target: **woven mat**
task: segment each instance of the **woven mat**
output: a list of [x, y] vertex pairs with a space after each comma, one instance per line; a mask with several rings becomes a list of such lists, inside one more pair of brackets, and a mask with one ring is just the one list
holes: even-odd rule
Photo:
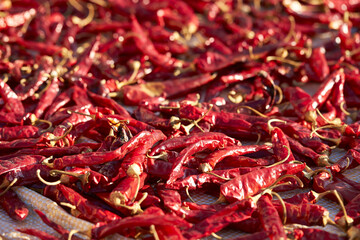
[[[20, 222], [13, 220], [0, 208], [0, 236], [6, 239], [36, 239], [38, 238], [17, 232], [15, 229], [20, 228], [33, 228], [42, 230], [54, 235], [55, 236], [59, 236], [57, 233], [42, 222], [33, 209], [38, 209], [45, 213], [50, 219], [66, 228], [70, 230], [75, 229], [79, 229], [83, 230], [91, 228], [92, 224], [86, 221], [75, 218], [68, 214], [59, 206], [54, 202], [31, 190], [25, 187], [18, 187], [15, 190], [29, 208], [29, 214], [26, 220], [22, 222]], [[195, 201], [200, 204], [211, 204], [216, 201], [216, 197], [202, 193], [193, 192], [190, 193]], [[326, 199], [322, 199], [317, 203], [328, 209], [333, 220], [340, 208], [337, 203]], [[224, 239], [228, 239], [240, 236], [246, 234], [241, 232], [230, 229], [225, 229], [216, 233]], [[357, 182], [360, 182], [360, 167], [353, 169], [347, 170], [344, 175]], [[343, 150], [335, 149], [329, 159], [334, 162], [343, 156], [347, 152]], [[309, 189], [298, 189], [292, 191], [284, 192], [280, 194], [284, 198], [292, 196], [297, 193], [309, 191]], [[329, 225], [324, 228], [331, 232], [337, 232], [338, 229]], [[125, 239], [118, 235], [113, 237], [111, 239]], [[216, 238], [211, 237], [210, 237], [204, 239], [214, 239]]]

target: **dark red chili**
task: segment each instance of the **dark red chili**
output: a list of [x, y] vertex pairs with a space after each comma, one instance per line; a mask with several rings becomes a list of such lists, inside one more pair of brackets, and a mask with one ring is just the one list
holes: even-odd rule
[[22, 221], [25, 220], [28, 215], [29, 211], [24, 202], [22, 202], [15, 192], [10, 189], [6, 193], [1, 196], [0, 197], [0, 203], [1, 207], [5, 210], [10, 217], [18, 221]]
[[236, 201], [241, 200], [254, 195], [258, 193], [260, 189], [268, 187], [274, 183], [281, 175], [288, 174], [294, 174], [300, 172], [305, 168], [305, 164], [282, 164], [274, 166], [260, 169], [258, 169], [237, 177], [221, 185], [220, 190], [221, 198], [225, 198], [227, 201], [232, 202]]
[[257, 209], [259, 213], [260, 217], [260, 222], [264, 231], [268, 234], [269, 239], [283, 240], [287, 239], [283, 225], [283, 224], [279, 215], [275, 207], [271, 202], [272, 198], [270, 194], [266, 193], [267, 194], [262, 195], [257, 202]]

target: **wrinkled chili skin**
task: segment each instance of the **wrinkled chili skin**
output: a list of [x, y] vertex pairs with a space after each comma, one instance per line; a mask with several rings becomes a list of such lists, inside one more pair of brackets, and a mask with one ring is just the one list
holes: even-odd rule
[[261, 196], [257, 203], [257, 207], [259, 212], [260, 217], [260, 221], [263, 229], [268, 235], [270, 239], [274, 239], [283, 240], [287, 239], [283, 226], [281, 219], [276, 209], [273, 205], [271, 201], [271, 196], [268, 194], [263, 194], [265, 195]]
[[[349, 202], [345, 207], [346, 212], [348, 217], [350, 217], [352, 220], [352, 225], [358, 225], [360, 222], [360, 194], [359, 194]], [[344, 213], [343, 211], [339, 211], [335, 217], [335, 222], [342, 225], [343, 227], [346, 223], [344, 221]]]
[[347, 237], [342, 237], [336, 234], [325, 231], [325, 230], [313, 228], [297, 228], [293, 230], [293, 234], [295, 239], [308, 240], [312, 239], [327, 240], [345, 240], [346, 238]]
[[232, 202], [239, 200], [241, 200], [254, 195], [261, 189], [269, 186], [275, 182], [281, 175], [286, 174], [294, 174], [303, 170], [305, 166], [304, 164], [283, 164], [268, 168], [259, 169], [237, 177], [221, 185], [220, 189], [220, 193], [225, 197], [227, 201]]
[[0, 196], [0, 204], [2, 208], [6, 211], [9, 216], [15, 220], [20, 221], [21, 221], [25, 220], [28, 215], [29, 211], [26, 207], [25, 203], [20, 200], [20, 199], [15, 192], [10, 189], [10, 190], [5, 193], [4, 195]]
[[23, 228], [21, 229], [16, 229], [17, 231], [33, 236], [37, 237], [42, 240], [58, 240], [60, 239], [48, 233], [37, 229]]
[[86, 198], [82, 196], [74, 190], [61, 184], [59, 184], [58, 186], [57, 184], [57, 189], [62, 193], [64, 197], [67, 201], [68, 202], [76, 207], [76, 210], [80, 212], [79, 217], [84, 218], [95, 223], [98, 222], [110, 222], [117, 219], [121, 219], [121, 217], [109, 211], [100, 208], [90, 203]]
[[[239, 222], [244, 220], [250, 218], [251, 214], [255, 208], [255, 203], [250, 197], [249, 199], [243, 200], [229, 205], [224, 208], [213, 215], [194, 225], [192, 228], [188, 229], [184, 233], [184, 237], [187, 239], [198, 239], [209, 235], [213, 232], [217, 232], [218, 231], [232, 222]], [[228, 219], [232, 217], [232, 220]]]

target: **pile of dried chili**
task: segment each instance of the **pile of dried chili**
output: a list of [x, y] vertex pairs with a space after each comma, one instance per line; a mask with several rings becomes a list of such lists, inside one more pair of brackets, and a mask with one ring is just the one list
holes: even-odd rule
[[[116, 233], [129, 238], [160, 239], [200, 239], [211, 235], [218, 238], [216, 232], [227, 229], [250, 234], [237, 239], [359, 239], [360, 209], [360, 184], [348, 178], [346, 173], [350, 168], [359, 170], [360, 160], [360, 15], [360, 1], [274, 0], [258, 1], [212, 0], [138, 0], [49, 0], [2, 0], [0, 4], [0, 205], [15, 222], [25, 220], [30, 210], [14, 190], [21, 185], [34, 189], [56, 202], [72, 215], [93, 223], [95, 227], [83, 233], [92, 239], [100, 239]], [[77, 229], [67, 229], [49, 219], [40, 211], [36, 210], [41, 219], [65, 238], [79, 239], [74, 233]], [[316, 203], [323, 196], [337, 202], [342, 207], [333, 220], [329, 215], [329, 211]], [[196, 192], [213, 195], [219, 199], [212, 205], [197, 204], [190, 196]], [[44, 239], [59, 239], [39, 229], [26, 228], [17, 230]], [[335, 147], [348, 151], [338, 162], [331, 162], [329, 156]], [[276, 193], [300, 188], [308, 189], [284, 200]], [[338, 226], [338, 235], [311, 226], [324, 226], [328, 224]]]

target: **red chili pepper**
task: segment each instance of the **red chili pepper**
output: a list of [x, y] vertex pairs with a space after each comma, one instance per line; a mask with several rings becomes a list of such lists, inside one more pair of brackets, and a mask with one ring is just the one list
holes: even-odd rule
[[10, 189], [4, 195], [0, 196], [0, 203], [1, 207], [5, 210], [10, 217], [14, 219], [14, 220], [21, 221], [25, 220], [28, 215], [29, 210], [26, 207], [25, 203], [20, 200], [20, 199], [15, 192]]
[[241, 200], [254, 195], [258, 193], [260, 189], [268, 187], [274, 183], [281, 176], [285, 174], [294, 174], [300, 172], [304, 169], [305, 165], [303, 164], [282, 164], [276, 166], [265, 168], [255, 170], [243, 175], [241, 175], [221, 185], [220, 190], [221, 197], [220, 198], [224, 197], [227, 201], [232, 202], [236, 201]]
[[[44, 223], [56, 231], [64, 237], [68, 237], [70, 233], [69, 231], [64, 228], [60, 225], [54, 222], [49, 219], [48, 219], [46, 215], [40, 211], [36, 209], [33, 211], [35, 211]], [[78, 240], [81, 238], [75, 237], [77, 236], [72, 236], [73, 239]]]
[[175, 138], [168, 139], [153, 148], [149, 154], [151, 156], [153, 156], [162, 152], [163, 151], [167, 151], [179, 149], [184, 148], [199, 141], [206, 140], [216, 140], [221, 141], [224, 146], [227, 145], [229, 146], [237, 144], [237, 145], [241, 144], [238, 141], [225, 135], [225, 134], [213, 132], [206, 132], [202, 133], [197, 133], [179, 137]]
[[39, 54], [44, 55], [52, 56], [57, 55], [61, 55], [64, 49], [63, 47], [56, 45], [47, 43], [25, 40], [21, 38], [16, 38], [15, 43], [18, 44], [27, 50], [33, 50], [39, 52]]
[[[103, 191], [109, 189], [109, 185], [112, 185], [112, 183], [107, 176], [87, 168], [72, 168], [70, 171], [52, 170], [48, 173], [54, 177], [61, 174], [60, 182], [64, 184], [69, 185], [78, 181], [82, 182], [81, 183], [81, 190], [87, 193], [89, 192], [93, 193], [99, 191]], [[120, 176], [122, 171], [119, 171]], [[122, 177], [125, 177], [125, 172], [124, 174]]]
[[[354, 187], [348, 183], [344, 181], [342, 181], [341, 176], [342, 175], [338, 174], [331, 179], [329, 173], [325, 172], [321, 172], [313, 178], [313, 189], [318, 192], [324, 192], [330, 190], [337, 190], [339, 193], [343, 198], [346, 203], [351, 201], [354, 198], [360, 193], [360, 190]], [[330, 195], [329, 198], [331, 197]]]
[[310, 148], [302, 146], [299, 142], [287, 136], [286, 137], [289, 143], [291, 150], [292, 150], [297, 153], [305, 156], [309, 158], [318, 166], [329, 166], [329, 158], [327, 155], [323, 154], [322, 155], [317, 153]]
[[97, 94], [87, 91], [87, 93], [92, 100], [101, 106], [109, 108], [115, 111], [115, 113], [120, 115], [124, 117], [130, 117], [130, 115], [127, 110], [115, 101], [111, 99], [103, 97]]
[[243, 71], [241, 72], [228, 75], [221, 76], [220, 80], [224, 83], [229, 84], [230, 84], [242, 81], [258, 76], [258, 75], [261, 70], [268, 70], [268, 66], [266, 65], [262, 65], [258, 67], [253, 67], [252, 69]]
[[274, 239], [283, 240], [287, 239], [283, 225], [279, 215], [276, 209], [273, 205], [271, 201], [272, 198], [270, 194], [266, 193], [266, 194], [262, 195], [257, 202], [257, 207], [260, 217], [260, 221], [263, 229], [268, 235], [270, 239]]
[[40, 66], [38, 70], [37, 70], [33, 79], [33, 81], [28, 81], [25, 87], [23, 87], [21, 92], [18, 91], [17, 96], [18, 94], [19, 99], [23, 101], [29, 97], [30, 97], [34, 96], [35, 92], [40, 88], [40, 86], [48, 80], [48, 74], [50, 73], [53, 62], [52, 58], [47, 57], [43, 57], [40, 61]]
[[349, 11], [351, 12], [358, 8], [360, 5], [360, 1], [356, 0], [352, 1], [348, 0], [342, 1], [341, 3], [337, 1], [331, 0], [325, 0], [324, 3], [325, 5], [331, 9], [333, 9], [341, 13], [346, 13], [344, 12]]
[[[306, 107], [311, 106], [312, 99], [310, 95], [300, 88], [298, 87], [289, 87], [285, 89], [284, 93], [287, 99], [289, 99], [289, 100], [293, 107], [295, 112], [298, 116], [299, 118], [304, 119], [310, 120], [311, 119], [316, 119], [316, 114], [315, 109], [309, 109]], [[306, 111], [312, 111], [310, 112], [306, 113], [308, 112]], [[310, 116], [310, 115], [314, 115], [315, 116]]]
[[346, 228], [347, 226], [347, 222], [348, 222], [352, 225], [358, 225], [360, 222], [360, 194], [359, 194], [351, 200], [345, 207], [346, 213], [348, 218], [345, 220], [344, 212], [342, 211], [338, 212], [335, 217], [335, 222], [341, 226]]
[[233, 179], [241, 175], [243, 175], [249, 173], [249, 172], [257, 170], [259, 168], [240, 167], [239, 168], [235, 168], [223, 170], [215, 170], [210, 173], [204, 173], [196, 175], [196, 174], [191, 175], [181, 180], [178, 180], [169, 186], [172, 189], [178, 189], [187, 188], [190, 190], [194, 190], [200, 188], [202, 188], [204, 184], [209, 183], [220, 184], [224, 183], [230, 179]]
[[[151, 159], [148, 159], [147, 162], [146, 167], [146, 171], [150, 176], [154, 177], [158, 177], [162, 179], [166, 180], [171, 172], [172, 167], [172, 163], [167, 161]], [[198, 170], [190, 168], [184, 167], [183, 166], [182, 171], [183, 171], [182, 178], [186, 178], [187, 176], [194, 175], [198, 174]]]
[[223, 160], [222, 161], [222, 162], [217, 165], [216, 169], [226, 169], [230, 168], [247, 167], [253, 167], [268, 166], [273, 164], [276, 162], [276, 158], [273, 156], [256, 158], [244, 156], [237, 156], [233, 157], [229, 157]]
[[138, 105], [143, 99], [155, 97], [160, 97], [173, 98], [192, 91], [208, 83], [214, 79], [214, 76], [207, 74], [198, 75], [159, 82], [148, 82], [132, 86], [123, 86], [123, 94], [125, 103], [129, 105]]
[[[284, 159], [289, 155], [289, 156], [286, 161], [286, 162], [290, 162], [295, 160], [295, 159], [291, 151], [289, 142], [286, 136], [282, 130], [279, 128], [275, 127], [271, 129], [269, 129], [269, 130], [271, 134], [271, 141], [273, 146], [273, 150], [276, 157], [278, 161], [282, 161]], [[283, 150], [285, 149], [283, 148], [287, 148], [287, 152]]]
[[346, 238], [347, 237], [340, 236], [337, 234], [328, 232], [324, 230], [315, 228], [295, 228], [297, 229], [293, 229], [293, 233], [290, 235], [293, 235], [294, 239], [299, 240], [308, 240], [312, 239], [327, 240], [345, 240]]
[[154, 130], [151, 135], [147, 138], [145, 138], [140, 142], [138, 143], [142, 145], [140, 148], [140, 146], [128, 153], [124, 159], [121, 166], [126, 172], [130, 177], [138, 176], [142, 173], [143, 173], [144, 166], [143, 166], [146, 160], [146, 155], [153, 145], [159, 141], [167, 139], [166, 138], [166, 136], [159, 130]]
[[280, 47], [279, 44], [270, 44], [263, 46], [254, 48], [250, 55], [250, 50], [244, 50], [239, 53], [233, 53], [235, 54], [225, 56], [218, 53], [212, 52], [209, 51], [199, 57], [195, 61], [196, 67], [202, 72], [214, 72], [226, 67], [227, 67], [239, 62], [247, 62], [252, 58], [256, 58], [256, 59], [265, 57], [269, 52], [275, 49]]
[[34, 9], [29, 9], [29, 10], [14, 14], [10, 14], [4, 17], [1, 17], [0, 20], [0, 30], [18, 27], [24, 24], [32, 18], [36, 14], [36, 10]]
[[315, 204], [306, 203], [302, 204], [293, 204], [286, 202], [284, 202], [286, 210], [286, 214], [284, 216], [284, 210], [282, 205], [278, 202], [273, 202], [273, 204], [277, 210], [282, 219], [286, 216], [286, 223], [289, 224], [300, 224], [308, 226], [312, 226], [316, 225], [321, 226], [326, 226], [329, 222], [334, 223], [329, 216], [329, 211], [325, 208], [319, 205]]
[[100, 38], [98, 35], [92, 42], [88, 48], [80, 55], [76, 64], [71, 67], [73, 68], [69, 70], [72, 71], [74, 75], [86, 76], [90, 69], [95, 57], [96, 53], [98, 50], [100, 42]]
[[344, 78], [344, 73], [343, 69], [340, 69], [332, 73], [326, 78], [317, 91], [312, 97], [312, 101], [311, 102], [307, 104], [306, 108], [305, 117], [306, 120], [312, 122], [316, 121], [317, 120], [312, 118], [312, 114], [317, 114], [313, 112], [317, 109], [321, 107], [325, 102], [331, 93], [331, 91], [335, 84], [336, 84]]
[[166, 225], [168, 226], [160, 225], [155, 228], [154, 226], [155, 231], [156, 229], [157, 236], [159, 239], [160, 240], [166, 240], [170, 239], [175, 240], [175, 239], [179, 240], [183, 240], [185, 239], [181, 233], [181, 231], [175, 226], [174, 226]]
[[61, 184], [56, 187], [63, 195], [67, 201], [67, 202], [76, 207], [72, 211], [73, 215], [80, 218], [85, 219], [94, 223], [101, 222], [110, 222], [121, 218], [121, 217], [107, 210], [101, 208], [95, 205], [90, 202], [84, 197], [78, 193], [74, 190]]
[[331, 169], [337, 172], [342, 172], [346, 170], [347, 169], [352, 169], [356, 167], [360, 164], [360, 154], [357, 150], [353, 149], [350, 149], [346, 154], [346, 155], [339, 159], [336, 163], [331, 166]]
[[86, 153], [75, 155], [69, 156], [65, 156], [61, 158], [57, 158], [51, 163], [45, 163], [53, 168], [58, 169], [62, 169], [67, 166], [78, 166], [78, 167], [91, 165], [100, 164], [123, 158], [128, 152], [136, 146], [144, 139], [145, 139], [153, 133], [147, 131], [142, 131], [135, 136], [129, 141], [117, 149], [113, 151], [105, 152], [96, 152]]
[[200, 164], [199, 169], [203, 172], [210, 172], [215, 168], [216, 164], [223, 160], [224, 158], [232, 156], [236, 156], [248, 154], [256, 152], [263, 150], [270, 150], [271, 148], [270, 146], [264, 145], [248, 145], [244, 146], [233, 146], [227, 147], [223, 149], [218, 150], [208, 155], [203, 163]]
[[71, 101], [71, 97], [74, 89], [72, 88], [70, 88], [65, 91], [59, 94], [54, 100], [52, 104], [50, 109], [45, 113], [44, 119], [49, 119], [49, 117], [55, 113], [64, 106]]
[[25, 113], [25, 110], [23, 105], [19, 98], [16, 94], [4, 80], [0, 79], [0, 94], [5, 104], [1, 110], [0, 109], [0, 114], [1, 118], [0, 122], [19, 124], [21, 120]]
[[197, 239], [208, 236], [212, 233], [214, 233], [229, 225], [230, 223], [242, 221], [251, 217], [251, 215], [255, 208], [255, 201], [250, 198], [248, 199], [242, 200], [231, 204], [225, 207], [213, 215], [196, 224], [191, 228], [183, 231], [184, 237], [187, 239]]
[[47, 108], [51, 106], [58, 94], [60, 89], [59, 85], [59, 81], [57, 77], [53, 77], [52, 81], [48, 88], [43, 94], [40, 98], [39, 102], [35, 110], [34, 109], [34, 113], [37, 118], [41, 118]]
[[327, 76], [330, 72], [329, 67], [327, 61], [325, 57], [325, 49], [321, 47], [322, 48], [313, 48], [309, 59], [309, 63], [305, 63], [305, 71], [306, 69], [308, 75], [311, 79], [311, 80], [320, 82], [324, 81]]
[[38, 127], [33, 126], [29, 125], [25, 125], [27, 126], [22, 126], [6, 127], [0, 128], [0, 140], [3, 141], [10, 141], [18, 139], [31, 138], [36, 138], [40, 136], [40, 132]]
[[143, 173], [137, 177], [132, 177], [128, 176], [121, 180], [119, 184], [111, 191], [110, 196], [110, 200], [114, 206], [127, 204], [128, 203], [135, 200], [138, 193], [140, 189], [144, 186], [145, 180], [147, 177], [147, 173]]
[[41, 155], [47, 157], [62, 157], [66, 155], [72, 155], [79, 154], [87, 152], [91, 152], [97, 149], [98, 149], [100, 144], [96, 143], [86, 143], [82, 144], [77, 144], [72, 146], [66, 147], [52, 147], [37, 149], [36, 148], [30, 149], [21, 149], [16, 152], [16, 154], [21, 155]]
[[170, 185], [177, 179], [181, 176], [181, 169], [183, 164], [187, 163], [189, 159], [193, 154], [206, 150], [214, 150], [217, 148], [221, 147], [225, 147], [224, 143], [220, 141], [211, 139], [213, 140], [201, 140], [197, 142], [182, 150], [179, 155], [174, 162], [172, 168], [172, 170], [166, 183], [168, 185]]
[[316, 152], [322, 154], [330, 154], [331, 150], [329, 146], [328, 145], [321, 142], [320, 138], [314, 136], [312, 137], [310, 136], [311, 132], [308, 128], [304, 127], [297, 123], [293, 122], [288, 122], [285, 124], [280, 124], [278, 123], [274, 124], [282, 129], [286, 135], [300, 142], [303, 146], [308, 147], [312, 149]]
[[30, 164], [23, 166], [18, 166], [12, 169], [6, 173], [2, 175], [2, 181], [0, 187], [1, 188], [9, 188], [13, 186], [20, 186], [32, 184], [39, 182], [39, 180], [36, 174], [36, 172], [40, 169], [44, 179], [49, 180], [51, 180], [49, 172], [50, 170], [48, 167], [41, 164], [36, 163], [34, 164]]
[[171, 57], [167, 55], [160, 54], [155, 48], [153, 43], [152, 42], [146, 35], [144, 31], [137, 20], [135, 16], [132, 15], [130, 18], [132, 25], [131, 30], [137, 35], [134, 37], [134, 41], [138, 49], [142, 51], [142, 53], [148, 56], [149, 56], [150, 60], [155, 64], [162, 67], [172, 69], [175, 67], [181, 67], [183, 64], [183, 62]]
[[23, 228], [21, 229], [17, 229], [15, 230], [29, 235], [34, 236], [42, 240], [58, 240], [60, 239], [46, 232], [42, 231], [38, 229]]
[[285, 3], [284, 5], [286, 11], [297, 19], [303, 22], [312, 22], [310, 23], [317, 22], [327, 24], [338, 20], [342, 18], [341, 17], [340, 14], [336, 13], [324, 13], [320, 12], [320, 13], [316, 11], [316, 6], [307, 5], [306, 7], [304, 6], [299, 2], [295, 0], [291, 0]]
[[150, 227], [151, 225], [155, 225], [155, 227], [159, 225], [166, 226], [176, 226], [181, 229], [182, 228], [188, 229], [191, 225], [181, 218], [176, 216], [168, 215], [160, 215], [157, 213], [153, 214], [151, 213], [147, 214], [143, 213], [143, 214], [131, 217], [129, 217], [118, 220], [113, 221], [104, 225], [98, 224], [92, 229], [91, 233], [91, 237], [99, 239], [107, 236], [114, 233], [126, 234], [126, 229], [138, 227]]
[[199, 117], [203, 117], [203, 120], [208, 122], [213, 125], [213, 127], [222, 129], [243, 130], [247, 130], [252, 131], [251, 127], [251, 123], [243, 119], [232, 113], [220, 112], [209, 111], [189, 105], [185, 105], [180, 108], [180, 117], [182, 117], [195, 120], [199, 118]]

